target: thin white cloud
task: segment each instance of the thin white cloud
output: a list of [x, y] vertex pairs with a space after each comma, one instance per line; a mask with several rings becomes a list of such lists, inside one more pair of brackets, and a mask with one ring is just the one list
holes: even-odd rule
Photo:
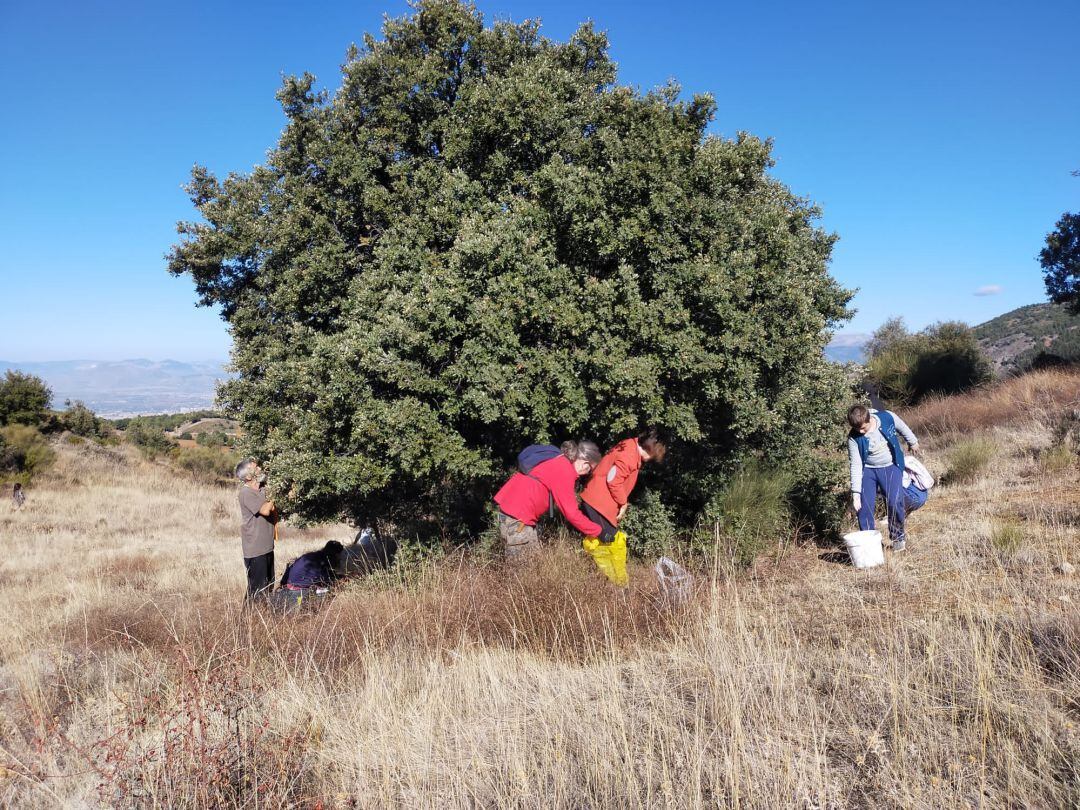
[[986, 285], [980, 287], [974, 291], [974, 295], [982, 297], [996, 295], [1002, 292], [1003, 288], [999, 285]]

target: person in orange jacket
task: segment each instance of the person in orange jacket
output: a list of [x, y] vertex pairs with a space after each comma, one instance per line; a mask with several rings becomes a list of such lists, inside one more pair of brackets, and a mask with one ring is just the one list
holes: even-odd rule
[[623, 440], [610, 449], [597, 466], [581, 495], [582, 511], [602, 528], [600, 539], [605, 542], [613, 540], [618, 525], [625, 514], [629, 497], [636, 483], [641, 465], [647, 461], [661, 462], [666, 452], [666, 443], [660, 438], [656, 429], [648, 429], [636, 437]]

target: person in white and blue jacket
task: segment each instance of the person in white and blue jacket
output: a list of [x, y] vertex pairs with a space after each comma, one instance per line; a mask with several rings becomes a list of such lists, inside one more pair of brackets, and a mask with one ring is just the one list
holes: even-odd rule
[[903, 551], [906, 545], [905, 523], [906, 515], [903, 479], [906, 459], [899, 440], [904, 439], [914, 454], [919, 450], [918, 439], [902, 419], [891, 411], [874, 409], [855, 404], [848, 412], [849, 433], [848, 446], [851, 488], [854, 508], [858, 516], [859, 530], [871, 530], [875, 528], [875, 510], [878, 491], [885, 497], [893, 551]]

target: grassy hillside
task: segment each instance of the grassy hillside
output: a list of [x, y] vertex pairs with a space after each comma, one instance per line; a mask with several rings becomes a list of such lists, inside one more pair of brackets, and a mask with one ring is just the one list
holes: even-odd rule
[[1036, 363], [1064, 361], [1071, 362], [1080, 360], [1080, 317], [1071, 315], [1064, 305], [1043, 303], [1022, 307], [1004, 314], [974, 328], [975, 335], [990, 356], [998, 373], [1010, 373], [1026, 370]]
[[[974, 439], [989, 453], [965, 484], [945, 484], [911, 520], [908, 550], [869, 572], [851, 570], [842, 552], [776, 539], [771, 553], [738, 577], [699, 570], [696, 596], [687, 608], [673, 612], [660, 604], [650, 567], [634, 566], [628, 593], [612, 590], [572, 546], [551, 547], [531, 569], [513, 573], [480, 557], [457, 555], [348, 586], [318, 614], [283, 619], [239, 610], [243, 583], [235, 491], [179, 477], [126, 448], [58, 445], [59, 461], [18, 512], [0, 503], [0, 611], [0, 807], [578, 808], [583, 807], [1076, 807], [1080, 796], [1080, 579], [1054, 570], [1066, 558], [1079, 565], [1080, 476], [1075, 457], [1052, 450], [1057, 420], [1080, 391], [1080, 374], [1048, 370], [973, 395], [932, 402], [908, 413], [936, 474], [950, 469]], [[277, 564], [347, 530], [284, 531]]]

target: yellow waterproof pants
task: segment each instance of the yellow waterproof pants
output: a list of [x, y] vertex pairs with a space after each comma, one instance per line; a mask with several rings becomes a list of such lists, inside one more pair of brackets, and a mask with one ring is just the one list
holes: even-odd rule
[[583, 539], [582, 546], [584, 550], [594, 561], [599, 569], [610, 581], [621, 587], [626, 587], [628, 583], [628, 577], [626, 565], [627, 553], [626, 534], [619, 530], [611, 543], [602, 543], [597, 537], [587, 537]]

